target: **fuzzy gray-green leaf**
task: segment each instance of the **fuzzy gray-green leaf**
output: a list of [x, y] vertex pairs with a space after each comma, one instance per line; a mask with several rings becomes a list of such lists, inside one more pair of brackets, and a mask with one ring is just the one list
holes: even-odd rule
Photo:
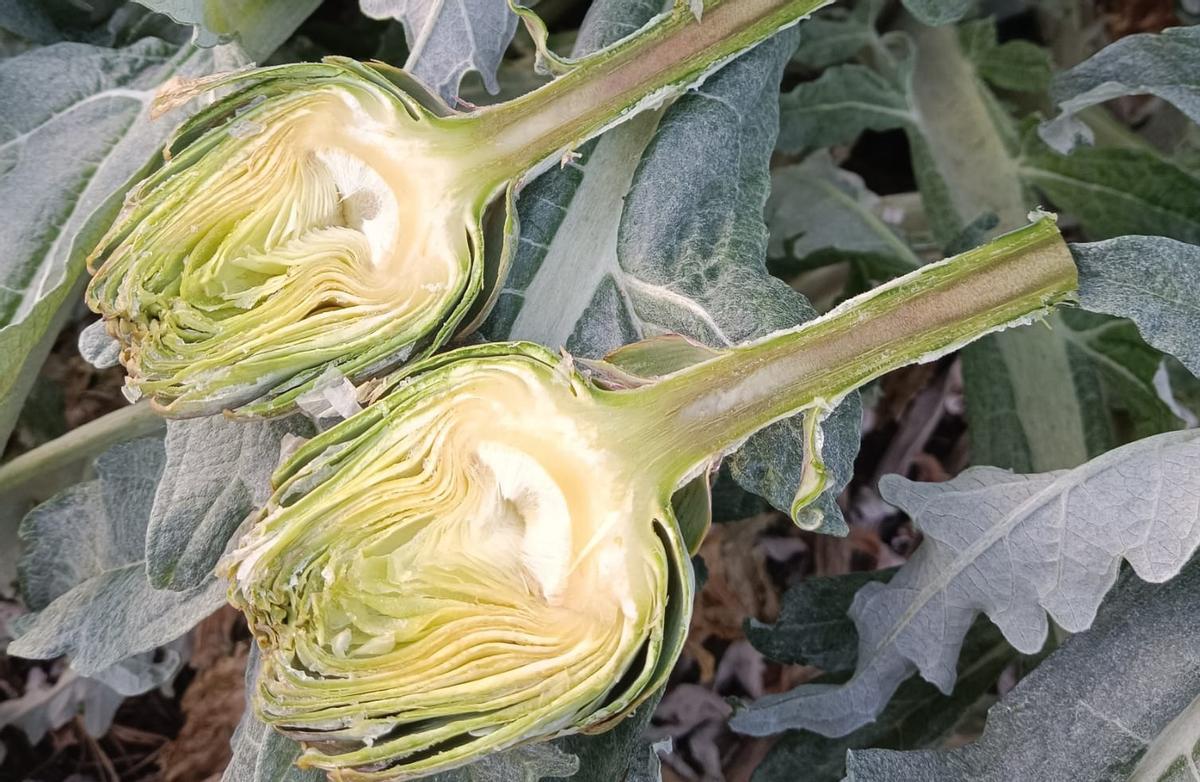
[[1041, 648], [1048, 631], [1048, 616], [1070, 633], [1089, 628], [1104, 594], [1113, 586], [1123, 559], [1145, 580], [1162, 583], [1176, 575], [1200, 545], [1200, 430], [1155, 435], [1110, 452], [1075, 469], [1027, 476], [988, 467], [972, 468], [949, 482], [920, 484], [888, 475], [879, 485], [884, 499], [910, 513], [925, 536], [920, 548], [887, 585], [868, 584], [857, 594], [851, 612], [860, 637], [858, 669], [846, 684], [832, 690], [802, 686], [789, 693], [767, 696], [733, 719], [735, 729], [758, 735], [799, 727], [838, 737], [876, 718], [898, 686], [915, 671], [947, 693], [953, 688], [956, 661], [965, 635], [977, 613], [987, 613], [1015, 648], [1029, 654]]
[[281, 444], [286, 436], [305, 437], [315, 433], [309, 421], [301, 416], [250, 422], [230, 421], [218, 415], [204, 418], [168, 422], [165, 444], [166, 468], [157, 489], [146, 535], [147, 574], [152, 584], [161, 589], [184, 590], [196, 588], [210, 576], [232, 533], [249, 514], [270, 496], [270, 476], [279, 462]]
[[901, 779], [928, 782], [1008, 782], [1012, 780], [1123, 782], [1182, 782], [1195, 779], [1200, 695], [1200, 623], [1194, 621], [1195, 606], [1200, 598], [1200, 561], [1193, 561], [1174, 581], [1157, 586], [1128, 577], [1101, 610], [1092, 629], [1070, 639], [991, 709], [983, 736], [967, 746], [947, 751], [896, 752], [881, 750], [851, 751], [848, 761], [847, 782], [890, 782]]
[[84, 674], [95, 674], [132, 655], [152, 650], [178, 637], [224, 602], [225, 586], [214, 578], [188, 592], [155, 591], [145, 578], [144, 543], [151, 499], [163, 466], [163, 447], [155, 437], [117, 445], [97, 459], [98, 479], [72, 488], [34, 509], [22, 522], [21, 537], [27, 548], [21, 562], [21, 585], [30, 606], [38, 612], [21, 617], [13, 626], [19, 636], [8, 648], [11, 655], [44, 659], [70, 654], [74, 669]]
[[320, 0], [136, 0], [141, 4], [156, 12], [164, 14], [180, 24], [193, 26], [193, 42], [200, 47], [212, 47], [226, 41], [236, 40], [252, 61], [262, 61], [277, 49], [320, 4]]
[[1147, 149], [1079, 147], [1066, 156], [1055, 152], [1034, 137], [1027, 139], [1019, 164], [1021, 179], [1044, 193], [1053, 206], [1078, 218], [1089, 238], [1102, 239], [1129, 234], [1155, 234], [1200, 244], [1200, 178], [1180, 168]]
[[1159, 34], [1143, 34], [1128, 36], [1110, 45], [1089, 59], [1056, 77], [1052, 93], [1062, 113], [1039, 129], [1043, 139], [1060, 152], [1067, 152], [1081, 140], [1091, 143], [1091, 133], [1085, 125], [1074, 118], [1075, 114], [1090, 106], [1127, 95], [1151, 94], [1170, 102], [1193, 121], [1200, 123], [1200, 26], [1170, 28]]
[[1195, 326], [1200, 320], [1200, 246], [1157, 236], [1127, 236], [1096, 243], [1072, 245], [1072, 251], [1080, 270], [1080, 301], [1085, 308], [1133, 320], [1142, 336], [1154, 347], [1177, 358], [1195, 375], [1200, 376], [1200, 337]]
[[967, 636], [959, 662], [954, 692], [948, 696], [929, 683], [914, 677], [902, 684], [886, 708], [874, 722], [838, 739], [831, 739], [806, 731], [789, 732], [774, 745], [755, 772], [751, 782], [839, 782], [844, 779], [847, 750], [869, 747], [916, 748], [934, 745], [994, 686], [1001, 672], [1018, 656], [995, 627], [984, 618], [975, 622]]
[[430, 86], [453, 106], [462, 79], [468, 71], [478, 71], [488, 91], [494, 94], [500, 89], [495, 74], [519, 21], [509, 8], [507, 0], [466, 0], [450, 3], [433, 0], [360, 0], [362, 12], [375, 19], [393, 19], [403, 24], [410, 54], [403, 67]]

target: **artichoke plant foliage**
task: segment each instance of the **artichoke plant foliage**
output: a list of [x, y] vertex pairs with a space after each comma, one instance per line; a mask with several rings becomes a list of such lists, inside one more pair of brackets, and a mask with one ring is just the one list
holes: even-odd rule
[[692, 604], [694, 577], [689, 557], [706, 530], [705, 504], [680, 501], [682, 486], [706, 492], [709, 467], [755, 431], [787, 415], [804, 414], [814, 434], [802, 495], [820, 493], [820, 418], [852, 389], [900, 365], [931, 359], [984, 334], [1039, 317], [1072, 295], [1078, 282], [1072, 256], [1049, 218], [961, 256], [922, 269], [840, 306], [823, 317], [748, 345], [718, 352], [674, 337], [636, 343], [599, 362], [578, 362], [525, 342], [464, 347], [410, 365], [386, 380], [379, 401], [301, 446], [274, 475], [275, 492], [223, 566], [231, 580], [231, 600], [246, 616], [264, 654], [251, 702], [262, 720], [306, 745], [299, 763], [324, 769], [338, 780], [407, 780], [450, 769], [509, 746], [612, 726], [664, 683], [682, 647]]
[[360, 63], [342, 58], [244, 71], [175, 86], [159, 99], [164, 109], [211, 90], [230, 91], [179, 129], [88, 260], [94, 274], [86, 299], [119, 341], [131, 395], [148, 396], [164, 414], [183, 417], [228, 411], [249, 416], [288, 413], [331, 367], [357, 384], [429, 353], [479, 322], [503, 278], [517, 234], [514, 200], [522, 184], [596, 134], [678, 94], [738, 54], [832, 0], [708, 0], [699, 19], [691, 4], [679, 3], [643, 30], [579, 61], [564, 61], [544, 49], [545, 28], [529, 11], [519, 9], [541, 47], [541, 61], [562, 74], [548, 85], [508, 103], [466, 112], [454, 111], [405, 72], [381, 63]]

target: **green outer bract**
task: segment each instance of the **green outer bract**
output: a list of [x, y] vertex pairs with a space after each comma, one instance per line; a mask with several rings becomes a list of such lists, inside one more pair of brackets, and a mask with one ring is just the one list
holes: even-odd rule
[[240, 412], [268, 415], [288, 409], [330, 365], [352, 380], [378, 374], [448, 338], [482, 287], [483, 209], [504, 185], [472, 171], [470, 126], [433, 113], [438, 105], [400, 71], [332, 57], [322, 63], [290, 65], [241, 72], [183, 85], [161, 99], [168, 104], [217, 87], [236, 89], [182, 126], [163, 152], [164, 163], [131, 193], [127, 205], [89, 260], [97, 269], [88, 291], [88, 304], [106, 318], [110, 332], [121, 341], [130, 385], [172, 416], [206, 414], [250, 404]]
[[264, 655], [252, 702], [261, 719], [306, 745], [300, 764], [328, 769], [339, 780], [407, 779], [459, 766], [506, 747], [576, 732], [601, 730], [628, 713], [664, 683], [682, 647], [693, 600], [694, 578], [686, 546], [670, 505], [671, 487], [658, 486], [636, 460], [609, 447], [634, 441], [613, 429], [621, 395], [597, 389], [571, 368], [570, 362], [534, 345], [519, 343], [460, 349], [413, 365], [402, 383], [384, 399], [302, 446], [275, 474], [276, 492], [228, 563], [232, 602], [245, 612]]

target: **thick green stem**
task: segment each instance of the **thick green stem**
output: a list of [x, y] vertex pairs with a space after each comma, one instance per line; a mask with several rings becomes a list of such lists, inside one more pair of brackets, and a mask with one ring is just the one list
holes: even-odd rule
[[818, 319], [726, 353], [638, 391], [649, 396], [639, 407], [653, 412], [639, 423], [648, 436], [638, 440], [655, 443], [654, 456], [667, 470], [682, 475], [699, 464], [736, 447], [745, 438], [773, 422], [807, 409], [822, 414], [855, 388], [898, 367], [934, 359], [988, 333], [1041, 316], [1054, 305], [1073, 296], [1077, 286], [1076, 266], [1052, 219], [1046, 218], [962, 255], [920, 269], [846, 303]]
[[706, 0], [700, 21], [685, 4], [678, 4], [637, 34], [577, 62], [573, 69], [541, 88], [522, 97], [469, 115], [479, 125], [490, 163], [483, 164], [500, 173], [500, 179], [512, 178], [558, 158], [628, 116], [629, 112], [660, 103], [694, 85], [724, 63], [833, 0]]

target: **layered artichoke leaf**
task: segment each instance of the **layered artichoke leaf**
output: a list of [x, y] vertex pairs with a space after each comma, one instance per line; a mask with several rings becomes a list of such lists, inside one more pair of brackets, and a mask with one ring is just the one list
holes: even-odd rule
[[110, 333], [120, 340], [130, 388], [149, 397], [168, 415], [201, 415], [236, 408], [249, 415], [286, 411], [330, 365], [354, 381], [378, 374], [448, 339], [482, 286], [483, 211], [504, 189], [504, 181], [478, 160], [477, 127], [453, 115], [403, 73], [387, 67], [332, 57], [323, 62], [250, 70], [177, 86], [160, 98], [166, 106], [212, 89], [234, 90], [182, 126], [164, 150], [162, 165], [132, 191], [124, 209], [89, 260], [95, 275], [88, 290], [88, 304], [106, 319]]
[[334, 771], [344, 780], [408, 779], [466, 764], [489, 752], [569, 733], [601, 730], [623, 717], [664, 682], [683, 644], [694, 588], [690, 561], [665, 488], [629, 453], [637, 433], [612, 431], [637, 417], [614, 415], [613, 394], [598, 389], [573, 370], [570, 362], [531, 344], [510, 344], [461, 349], [418, 363], [388, 396], [300, 448], [277, 472], [275, 494], [228, 561], [232, 602], [244, 611], [263, 650], [263, 664], [252, 700], [261, 718], [306, 745], [301, 763]]

